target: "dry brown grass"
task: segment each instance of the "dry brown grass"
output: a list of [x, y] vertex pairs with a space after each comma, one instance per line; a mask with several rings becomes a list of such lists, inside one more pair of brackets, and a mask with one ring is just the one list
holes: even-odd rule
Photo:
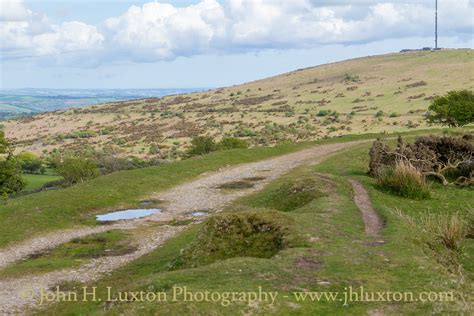
[[430, 188], [422, 173], [406, 161], [397, 161], [395, 168], [388, 168], [378, 174], [377, 181], [377, 186], [381, 189], [403, 197], [418, 199], [430, 198]]

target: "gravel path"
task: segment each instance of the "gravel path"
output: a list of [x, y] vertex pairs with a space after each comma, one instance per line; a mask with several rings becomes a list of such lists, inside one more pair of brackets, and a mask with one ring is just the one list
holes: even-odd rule
[[7, 314], [31, 314], [24, 311], [29, 308], [37, 308], [40, 300], [40, 292], [48, 290], [60, 283], [74, 281], [84, 283], [94, 281], [131, 261], [140, 257], [154, 250], [164, 242], [184, 229], [184, 226], [163, 226], [151, 235], [144, 238], [135, 252], [126, 255], [105, 257], [94, 259], [92, 261], [77, 268], [59, 270], [39, 275], [25, 277], [7, 280], [0, 280], [0, 315]]
[[[113, 229], [128, 229], [137, 227], [149, 221], [168, 221], [174, 218], [180, 218], [193, 211], [200, 210], [219, 211], [227, 204], [242, 196], [246, 195], [261, 189], [269, 182], [279, 177], [293, 168], [306, 163], [318, 163], [328, 155], [361, 143], [364, 141], [351, 142], [323, 145], [262, 161], [229, 167], [210, 174], [201, 175], [198, 179], [176, 187], [170, 190], [151, 197], [163, 201], [163, 207], [162, 212], [145, 218], [111, 225], [87, 228], [71, 229], [56, 232], [29, 240], [9, 247], [0, 251], [0, 267], [28, 257], [31, 254], [51, 248], [75, 238]], [[143, 239], [138, 246], [138, 250], [130, 254], [120, 256], [99, 258], [76, 269], [69, 269], [47, 273], [40, 275], [0, 281], [0, 313], [14, 313], [25, 308], [34, 306], [37, 302], [37, 298], [24, 298], [24, 290], [37, 294], [41, 288], [48, 288], [65, 281], [72, 281], [89, 282], [97, 279], [102, 275], [111, 271], [151, 251], [184, 228], [166, 226], [166, 230], [160, 230]], [[228, 182], [243, 180], [252, 177], [261, 177], [265, 179], [255, 182], [255, 187], [239, 190], [222, 190], [217, 187]]]
[[[151, 216], [150, 219], [157, 219], [167, 213], [172, 213], [177, 214], [185, 212], [200, 210], [218, 210], [237, 198], [262, 189], [267, 183], [279, 177], [290, 170], [300, 165], [307, 163], [315, 164], [319, 162], [330, 154], [357, 144], [362, 143], [362, 141], [351, 142], [323, 145], [262, 161], [230, 167], [211, 174], [207, 176], [205, 175], [196, 180], [177, 187], [161, 194], [157, 194], [154, 198], [165, 201], [164, 206], [165, 212]], [[257, 176], [266, 178], [256, 182], [253, 188], [237, 190], [226, 190], [225, 192], [217, 186], [227, 183], [242, 180]]]
[[[365, 231], [368, 236], [380, 239], [383, 226], [383, 222], [373, 207], [368, 193], [361, 183], [355, 180], [349, 180], [352, 186], [354, 191], [354, 201], [357, 206], [361, 212], [365, 227]], [[382, 239], [377, 242], [383, 243]]]
[[70, 229], [58, 231], [13, 245], [0, 250], [0, 268], [4, 267], [16, 261], [24, 259], [33, 254], [54, 248], [59, 245], [67, 242], [75, 238], [78, 238], [115, 229], [126, 229], [135, 227], [136, 223], [131, 222], [129, 223], [120, 223], [112, 225], [106, 225], [102, 226]]

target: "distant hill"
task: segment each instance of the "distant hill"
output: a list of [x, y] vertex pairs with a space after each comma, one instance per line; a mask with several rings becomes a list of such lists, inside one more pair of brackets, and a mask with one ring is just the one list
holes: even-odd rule
[[207, 134], [217, 137], [230, 136], [246, 138], [254, 144], [270, 144], [283, 141], [299, 141], [357, 133], [403, 130], [426, 127], [423, 117], [432, 98], [454, 89], [474, 89], [474, 54], [472, 50], [454, 50], [409, 52], [367, 57], [298, 70], [277, 76], [241, 85], [181, 95], [116, 102], [76, 109], [39, 114], [32, 117], [8, 121], [4, 123], [7, 136], [15, 142], [18, 150], [30, 150], [38, 153], [50, 151], [55, 148], [66, 149], [83, 149], [86, 144], [97, 148], [112, 145], [122, 149], [122, 155], [137, 155], [143, 157], [171, 157], [185, 150], [192, 136]]

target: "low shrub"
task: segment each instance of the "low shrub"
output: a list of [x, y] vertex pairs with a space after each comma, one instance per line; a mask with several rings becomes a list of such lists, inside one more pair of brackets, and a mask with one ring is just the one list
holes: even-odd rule
[[208, 218], [199, 231], [195, 241], [181, 251], [181, 254], [171, 263], [170, 268], [175, 269], [185, 267], [192, 267], [204, 265], [212, 263], [216, 261], [236, 257], [248, 257], [269, 258], [287, 246], [287, 242], [286, 237], [288, 228], [286, 223], [288, 219], [283, 217], [275, 212], [242, 212], [236, 213], [222, 214]]
[[430, 197], [430, 188], [421, 172], [406, 162], [401, 161], [397, 162], [395, 167], [389, 167], [378, 173], [377, 180], [377, 185], [379, 189], [404, 197], [416, 199], [425, 199]]
[[221, 140], [217, 145], [220, 150], [234, 149], [237, 148], [248, 148], [249, 146], [248, 142], [245, 140], [233, 137], [226, 137]]
[[207, 154], [218, 149], [218, 147], [214, 140], [211, 136], [197, 136], [192, 139], [191, 143], [191, 147], [188, 151], [188, 156], [192, 156], [201, 155]]

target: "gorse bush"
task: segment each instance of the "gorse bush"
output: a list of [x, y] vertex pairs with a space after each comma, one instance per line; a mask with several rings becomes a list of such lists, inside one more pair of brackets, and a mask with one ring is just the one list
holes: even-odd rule
[[244, 140], [238, 138], [232, 137], [223, 138], [220, 142], [216, 142], [213, 137], [209, 136], [197, 136], [192, 139], [191, 143], [191, 147], [188, 151], [188, 156], [204, 155], [217, 150], [224, 150], [240, 148], [248, 148], [249, 146], [248, 141]]
[[189, 150], [188, 151], [188, 155], [191, 156], [202, 155], [207, 154], [214, 151], [218, 149], [218, 147], [216, 143], [212, 137], [210, 136], [195, 136], [191, 141], [191, 146]]
[[378, 173], [377, 180], [377, 187], [382, 190], [404, 197], [416, 199], [425, 199], [430, 197], [430, 188], [421, 172], [411, 165], [403, 161], [398, 161], [394, 167], [389, 167]]
[[221, 150], [233, 149], [238, 148], [242, 148], [244, 149], [249, 147], [249, 143], [245, 140], [233, 137], [226, 137], [228, 138], [223, 138], [218, 144], [218, 148]]

